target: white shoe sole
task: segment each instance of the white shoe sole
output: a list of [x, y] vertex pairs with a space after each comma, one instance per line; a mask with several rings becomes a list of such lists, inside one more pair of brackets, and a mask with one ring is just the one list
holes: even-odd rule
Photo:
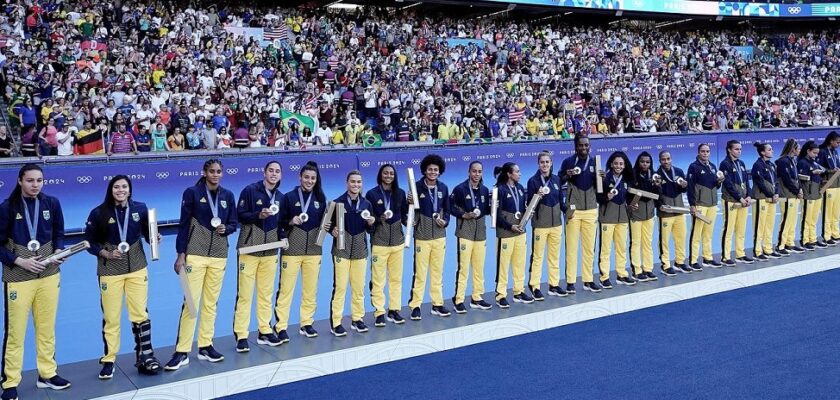
[[442, 317], [448, 317], [452, 314], [450, 313], [443, 313], [433, 310], [432, 309], [431, 314], [434, 315]]
[[530, 304], [534, 302], [534, 300], [526, 301], [528, 300], [522, 300], [515, 297], [514, 297], [513, 301], [516, 303]]
[[36, 387], [38, 388], [45, 389], [47, 388], [55, 390], [61, 390], [69, 388], [71, 385], [69, 384], [65, 386], [56, 386], [45, 382], [37, 381], [36, 382]]
[[586, 291], [590, 291], [594, 293], [598, 293], [602, 291], [601, 289], [593, 289], [587, 286], [585, 286], [582, 288]]
[[751, 264], [753, 264], [755, 261], [756, 260], [750, 261], [741, 260], [735, 259], [736, 263]]
[[98, 379], [102, 380], [106, 380], [111, 379], [113, 378], [113, 374], [109, 375], [98, 375]]
[[[304, 330], [300, 330], [298, 331], [300, 335], [305, 336], [308, 338], [314, 338], [318, 337], [318, 334], [316, 333], [313, 335], [311, 335], [307, 334]], [[289, 340], [281, 340], [281, 344], [289, 342]]]
[[405, 320], [399, 320], [399, 321], [389, 317], [386, 317], [386, 320], [391, 322], [395, 324], [401, 324], [405, 323]]
[[273, 343], [267, 340], [264, 340], [258, 339], [257, 342], [258, 345], [264, 345], [272, 347], [276, 347], [281, 345], [284, 342], [280, 341]]
[[347, 333], [337, 333], [331, 330], [331, 333], [336, 337], [343, 337], [347, 335]]
[[486, 307], [476, 304], [474, 304], [470, 303], [470, 308], [474, 309], [483, 310], [489, 310], [493, 307], [492, 306], [488, 306]]
[[164, 366], [164, 370], [169, 371], [174, 371], [179, 369], [180, 367], [185, 366], [189, 364], [189, 358], [187, 358], [181, 362], [177, 365], [173, 367], [166, 365]]
[[[250, 348], [243, 348], [245, 349], [236, 348], [236, 352], [239, 353], [245, 353], [250, 352]], [[262, 343], [257, 342], [260, 344]]]
[[636, 282], [626, 282], [619, 280], [618, 280], [615, 282], [619, 285], [632, 286], [636, 285]]
[[363, 333], [368, 332], [368, 330], [367, 328], [363, 329], [360, 329], [354, 326], [350, 326], [352, 327], [350, 328], [359, 333]]
[[224, 356], [220, 357], [221, 358], [215, 359], [211, 358], [211, 357], [200, 354], [198, 354], [197, 357], [199, 360], [206, 361], [213, 363], [220, 362], [224, 360]]
[[563, 294], [551, 291], [548, 291], [548, 295], [551, 296], [560, 297], [564, 297], [568, 296], [568, 293]]

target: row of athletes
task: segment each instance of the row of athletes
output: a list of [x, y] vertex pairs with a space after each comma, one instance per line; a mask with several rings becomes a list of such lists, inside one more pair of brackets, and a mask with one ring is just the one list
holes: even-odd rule
[[[613, 287], [609, 279], [611, 247], [615, 245], [617, 283], [630, 285], [654, 279], [652, 253], [654, 217], [659, 217], [661, 270], [667, 277], [735, 263], [730, 257], [734, 237], [736, 260], [748, 263], [755, 261], [744, 250], [747, 211], [754, 202], [754, 256], [761, 261], [837, 243], [840, 189], [836, 182], [820, 196], [820, 183], [838, 168], [840, 135], [832, 131], [821, 146], [809, 141], [800, 148], [794, 139], [786, 141], [782, 156], [773, 163], [773, 147], [757, 142], [758, 159], [749, 173], [741, 159], [741, 144], [732, 140], [727, 145], [727, 157], [717, 168], [709, 162], [710, 148], [703, 143], [687, 173], [672, 165], [669, 151], [659, 153], [660, 167], [654, 171], [652, 156], [642, 152], [632, 169], [627, 155], [616, 151], [608, 159], [601, 194], [594, 189], [598, 175], [587, 138], [575, 138], [575, 154], [562, 162], [559, 175], [553, 173], [553, 159], [547, 151], [538, 155], [538, 170], [523, 187], [519, 166], [510, 162], [494, 169], [498, 193], [496, 305], [507, 309], [508, 274], [513, 272], [513, 302], [529, 303], [545, 299], [540, 289], [543, 260], [548, 246], [548, 295], [562, 296], [574, 293], [579, 250], [582, 256], [583, 289], [596, 292]], [[234, 329], [237, 353], [249, 351], [247, 338], [252, 298], [256, 295], [259, 344], [275, 346], [288, 342], [288, 314], [299, 273], [302, 277], [300, 334], [311, 338], [319, 335], [313, 327], [317, 284], [323, 253], [316, 240], [328, 205], [316, 163], [309, 162], [300, 171], [300, 185], [285, 194], [279, 191], [282, 169], [278, 161], [266, 164], [263, 180], [245, 187], [236, 203], [232, 193], [220, 185], [223, 167], [219, 159], [205, 162], [202, 179], [183, 193], [175, 271], [186, 270], [194, 303], [201, 304], [198, 334], [199, 359], [215, 362], [225, 359], [212, 345], [216, 311], [228, 253], [228, 236], [241, 227], [238, 248], [286, 240], [290, 243], [280, 261], [275, 251], [239, 255]], [[53, 354], [60, 260], [47, 264], [38, 260], [64, 248], [63, 217], [58, 199], [42, 193], [43, 171], [35, 164], [21, 168], [16, 189], [0, 207], [0, 255], [7, 308], [2, 373], [3, 399], [14, 399], [20, 379], [24, 338], [29, 312], [34, 317], [39, 378], [36, 386], [63, 389], [71, 384], [57, 374]], [[121, 303], [125, 296], [135, 340], [136, 366], [141, 373], [152, 374], [188, 365], [197, 320], [183, 308], [175, 353], [165, 367], [155, 358], [151, 343], [151, 325], [147, 312], [147, 260], [141, 241], [161, 240], [149, 237], [147, 206], [131, 198], [131, 180], [126, 176], [115, 176], [109, 183], [104, 202], [90, 212], [85, 233], [96, 259], [102, 299], [104, 352], [99, 378], [110, 379], [119, 347]], [[347, 335], [341, 323], [348, 280], [351, 288], [351, 328], [362, 333], [368, 329], [363, 320], [366, 261], [371, 259], [371, 296], [376, 326], [405, 323], [400, 311], [405, 227], [413, 197], [400, 188], [394, 166], [380, 167], [375, 188], [362, 195], [362, 176], [357, 170], [347, 174], [347, 191], [333, 201], [345, 204], [344, 250], [333, 241], [334, 288], [330, 308], [331, 334]], [[493, 307], [483, 299], [487, 218], [492, 208], [490, 190], [483, 183], [483, 165], [477, 161], [470, 164], [468, 178], [450, 192], [439, 179], [446, 166], [441, 157], [429, 154], [421, 163], [422, 179], [416, 183], [419, 211], [414, 221], [414, 268], [409, 306], [412, 320], [419, 320], [428, 276], [433, 315], [450, 316], [441, 292], [447, 228], [452, 215], [456, 220], [458, 266], [453, 304], [456, 313], [467, 313], [466, 286], [472, 268], [470, 308], [486, 310]], [[527, 293], [525, 289], [526, 228], [520, 224], [529, 198], [541, 196], [532, 216], [532, 249]], [[721, 263], [712, 259], [712, 239], [720, 187], [725, 210]], [[692, 217], [691, 248], [686, 258], [686, 221], [680, 210], [686, 193]], [[566, 286], [561, 288], [559, 258], [564, 222], [566, 234]], [[593, 278], [596, 231], [600, 233], [600, 284]], [[783, 217], [776, 247], [772, 242], [776, 205], [781, 204]], [[800, 247], [793, 243], [800, 201], [804, 204]], [[658, 199], [631, 200], [631, 187], [658, 195]], [[278, 260], [283, 265], [274, 308], [272, 302]], [[626, 273], [628, 231], [633, 274]], [[824, 241], [818, 240], [816, 228], [822, 214]], [[335, 238], [339, 235], [334, 219], [325, 225]], [[676, 255], [672, 264], [669, 251], [672, 239]], [[276, 324], [270, 325], [273, 310]]]

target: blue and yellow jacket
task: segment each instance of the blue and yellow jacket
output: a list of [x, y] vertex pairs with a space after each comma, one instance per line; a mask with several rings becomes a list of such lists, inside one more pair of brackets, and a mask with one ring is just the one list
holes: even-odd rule
[[[579, 211], [599, 208], [595, 191], [595, 181], [596, 177], [594, 157], [590, 155], [585, 158], [580, 159], [576, 156], [572, 156], [564, 160], [561, 165], [559, 175], [564, 183], [568, 183], [568, 201], [566, 202], [568, 207], [574, 206], [574, 209]], [[566, 172], [578, 166], [581, 170], [581, 174], [569, 177]]]
[[[384, 190], [380, 185], [366, 192], [365, 199], [372, 204], [372, 213], [376, 220], [374, 224], [374, 232], [371, 239], [373, 245], [391, 247], [405, 244], [405, 238], [401, 227], [406, 223], [406, 217], [408, 210], [408, 206], [406, 193], [402, 189], [392, 190]], [[386, 200], [390, 201], [390, 209], [394, 215], [383, 223], [380, 221], [380, 217], [386, 212]]]
[[[282, 222], [285, 218], [285, 195], [277, 188], [268, 192], [262, 179], [245, 187], [241, 192], [237, 208], [237, 214], [241, 227], [237, 245], [238, 248], [274, 242], [287, 236]], [[273, 198], [273, 203], [279, 207], [278, 213], [263, 219], [258, 218], [264, 208], [271, 207]], [[254, 257], [273, 256], [277, 254], [276, 249], [262, 252], [252, 253]]]
[[14, 261], [19, 257], [27, 258], [48, 256], [58, 250], [64, 249], [64, 221], [62, 209], [58, 199], [40, 192], [37, 197], [39, 201], [39, 214], [34, 216], [35, 199], [24, 199], [31, 218], [38, 218], [38, 224], [36, 238], [41, 244], [39, 251], [33, 252], [28, 250], [27, 243], [31, 241], [20, 198], [14, 201], [6, 200], [0, 205], [0, 261], [3, 265], [3, 282], [21, 282], [50, 276], [59, 273], [58, 265], [52, 264], [39, 274], [32, 273], [14, 265]]
[[[337, 258], [343, 258], [355, 260], [367, 258], [368, 254], [367, 239], [367, 233], [374, 233], [374, 226], [368, 225], [366, 220], [362, 218], [361, 213], [366, 210], [372, 214], [373, 211], [371, 203], [359, 194], [355, 201], [351, 200], [350, 195], [346, 192], [334, 200], [337, 204], [343, 204], [345, 211], [344, 224], [345, 250], [338, 250], [338, 239], [334, 237], [332, 249], [332, 255]], [[331, 223], [331, 227], [336, 227], [337, 213], [334, 213]]]
[[[519, 224], [521, 219], [517, 219], [515, 214], [518, 212], [524, 216], [527, 201], [525, 197], [526, 191], [521, 184], [517, 183], [513, 186], [505, 184], [498, 187], [499, 204], [496, 219], [496, 234], [497, 238], [506, 238], [518, 236], [524, 234], [512, 231], [513, 225]], [[519, 196], [518, 205], [514, 196]], [[524, 230], [526, 227], [520, 227]]]
[[532, 218], [532, 226], [535, 228], [550, 228], [562, 225], [562, 214], [566, 212], [567, 208], [562, 191], [562, 182], [559, 176], [551, 174], [543, 185], [542, 173], [538, 170], [527, 182], [526, 198], [528, 202], [543, 186], [549, 187], [549, 193], [542, 197], [533, 217]]
[[[284, 256], [322, 256], [322, 246], [318, 246], [316, 242], [320, 226], [327, 208], [326, 200], [317, 196], [314, 192], [308, 192], [299, 186], [286, 193], [282, 204], [285, 206], [283, 223], [289, 242], [289, 248], [283, 252]], [[291, 220], [302, 213], [303, 205], [309, 200], [309, 207], [307, 211], [308, 221], [299, 225], [290, 225]], [[299, 188], [303, 197], [297, 192]], [[311, 196], [316, 196], [310, 199]]]
[[688, 183], [687, 188], [689, 206], [697, 206], [712, 207], [717, 205], [717, 190], [721, 187], [717, 180], [717, 169], [712, 162], [702, 163], [698, 159], [689, 166], [687, 177], [686, 179]]
[[777, 177], [778, 177], [781, 184], [781, 197], [788, 198], [796, 198], [800, 192], [801, 188], [798, 177], [797, 160], [791, 156], [783, 156], [775, 161]]
[[[474, 241], [482, 241], [486, 240], [486, 222], [485, 217], [489, 216], [491, 212], [491, 202], [489, 189], [481, 183], [479, 183], [477, 190], [470, 190], [470, 180], [468, 179], [455, 187], [450, 197], [450, 204], [452, 215], [456, 217], [456, 228], [455, 235], [459, 238]], [[477, 208], [481, 211], [479, 218], [467, 220], [462, 218], [464, 214], [472, 211]]]
[[[236, 232], [238, 224], [235, 199], [232, 192], [220, 186], [215, 192], [211, 191], [212, 200], [207, 198], [206, 187], [203, 183], [188, 188], [183, 192], [179, 225], [176, 243], [176, 249], [179, 254], [195, 255], [218, 258], [227, 258], [229, 244], [226, 237]], [[209, 201], [218, 199], [218, 215], [226, 229], [224, 235], [219, 235], [211, 225], [211, 221], [213, 217]]]
[[[415, 227], [415, 240], [432, 240], [442, 238], [446, 236], [446, 226], [448, 226], [451, 211], [449, 201], [449, 191], [447, 186], [439, 180], [436, 181], [435, 187], [428, 187], [425, 182], [424, 178], [415, 183], [417, 188], [419, 209], [416, 214], [417, 224]], [[446, 225], [442, 228], [437, 225], [433, 218], [433, 201], [438, 205], [437, 209], [441, 219], [445, 221]], [[431, 199], [436, 194], [437, 199]]]
[[749, 177], [744, 163], [741, 159], [734, 160], [727, 156], [720, 164], [719, 168], [724, 174], [724, 180], [722, 185], [724, 189], [722, 195], [723, 199], [729, 202], [740, 202], [745, 197], [749, 197], [752, 191], [750, 186]]
[[[85, 238], [90, 244], [89, 253], [97, 257], [97, 275], [102, 276], [114, 276], [133, 272], [147, 267], [147, 260], [142, 243], [143, 237], [149, 244], [148, 217], [148, 209], [145, 203], [130, 200], [127, 207], [117, 206], [110, 208], [99, 206], [93, 209], [90, 213], [85, 226]], [[126, 241], [130, 246], [129, 251], [120, 260], [111, 260], [99, 256], [100, 250], [113, 251], [121, 241], [119, 227], [125, 220], [128, 211], [128, 222], [126, 232]]]
[[760, 158], [754, 162], [751, 173], [754, 184], [753, 189], [753, 197], [757, 199], [771, 199], [775, 195], [780, 195], [780, 183], [776, 173], [776, 165], [772, 162], [763, 160]]

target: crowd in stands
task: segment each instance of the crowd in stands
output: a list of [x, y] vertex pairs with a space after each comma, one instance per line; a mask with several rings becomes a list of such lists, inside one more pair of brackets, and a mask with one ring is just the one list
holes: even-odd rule
[[[543, 24], [511, 20], [464, 20], [416, 15], [417, 7], [396, 13], [370, 8], [355, 13], [315, 10], [220, 7], [172, 1], [10, 0], [0, 7], [0, 38], [3, 94], [14, 132], [0, 131], [0, 158], [12, 153], [3, 150], [9, 135], [21, 135], [20, 153], [27, 156], [174, 151], [272, 146], [357, 145], [369, 138], [384, 141], [438, 141], [531, 137], [567, 138], [578, 135], [642, 132], [681, 132], [837, 125], [840, 109], [840, 36], [837, 31], [770, 35], [749, 31], [668, 32], [651, 28], [608, 28], [554, 22]], [[268, 41], [240, 33], [256, 27]]]

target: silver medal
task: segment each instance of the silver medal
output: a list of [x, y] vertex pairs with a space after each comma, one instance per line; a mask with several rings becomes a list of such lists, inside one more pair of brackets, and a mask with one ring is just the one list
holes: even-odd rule
[[616, 188], [614, 188], [609, 192], [614, 196], [618, 195], [619, 192], [618, 191]]
[[724, 177], [724, 175], [723, 171], [717, 171], [717, 175], [716, 173], [718, 179], [723, 179]]
[[214, 228], [216, 228], [222, 224], [222, 222], [221, 218], [217, 217], [215, 217], [211, 219], [210, 225]]
[[652, 178], [654, 182], [659, 183], [661, 183], [662, 179], [660, 175], [658, 174], [653, 174]]
[[440, 216], [439, 213], [434, 213], [433, 212], [432, 217], [434, 220], [438, 220]]
[[309, 217], [307, 213], [300, 213], [298, 217], [302, 223], [306, 223], [309, 219]]
[[33, 252], [37, 251], [40, 249], [41, 245], [37, 240], [30, 240], [27, 244], [28, 251], [29, 250]]
[[271, 215], [276, 215], [279, 211], [279, 207], [277, 204], [273, 204], [268, 208]]
[[479, 217], [481, 214], [481, 210], [479, 208], [475, 208], [473, 211], [473, 214], [476, 216], [474, 217]]
[[123, 241], [124, 242], [120, 242], [117, 247], [118, 250], [123, 253], [127, 253], [129, 251], [130, 247], [130, 246], [127, 242]]
[[360, 214], [360, 215], [363, 219], [367, 220], [371, 218], [371, 214], [369, 210], [362, 210]]
[[389, 219], [393, 217], [393, 212], [390, 210], [385, 210], [384, 215], [386, 219]]
[[518, 211], [514, 214], [515, 219], [519, 220], [520, 218], [521, 220], [522, 214], [522, 213]]
[[682, 177], [678, 177], [676, 181], [676, 183], [682, 185], [685, 181]]
[[541, 186], [540, 193], [543, 195], [548, 195], [550, 192], [550, 188], [547, 186], [543, 186], [542, 188]]
[[573, 175], [578, 175], [582, 173], [582, 172], [581, 168], [576, 166], [572, 170]]

